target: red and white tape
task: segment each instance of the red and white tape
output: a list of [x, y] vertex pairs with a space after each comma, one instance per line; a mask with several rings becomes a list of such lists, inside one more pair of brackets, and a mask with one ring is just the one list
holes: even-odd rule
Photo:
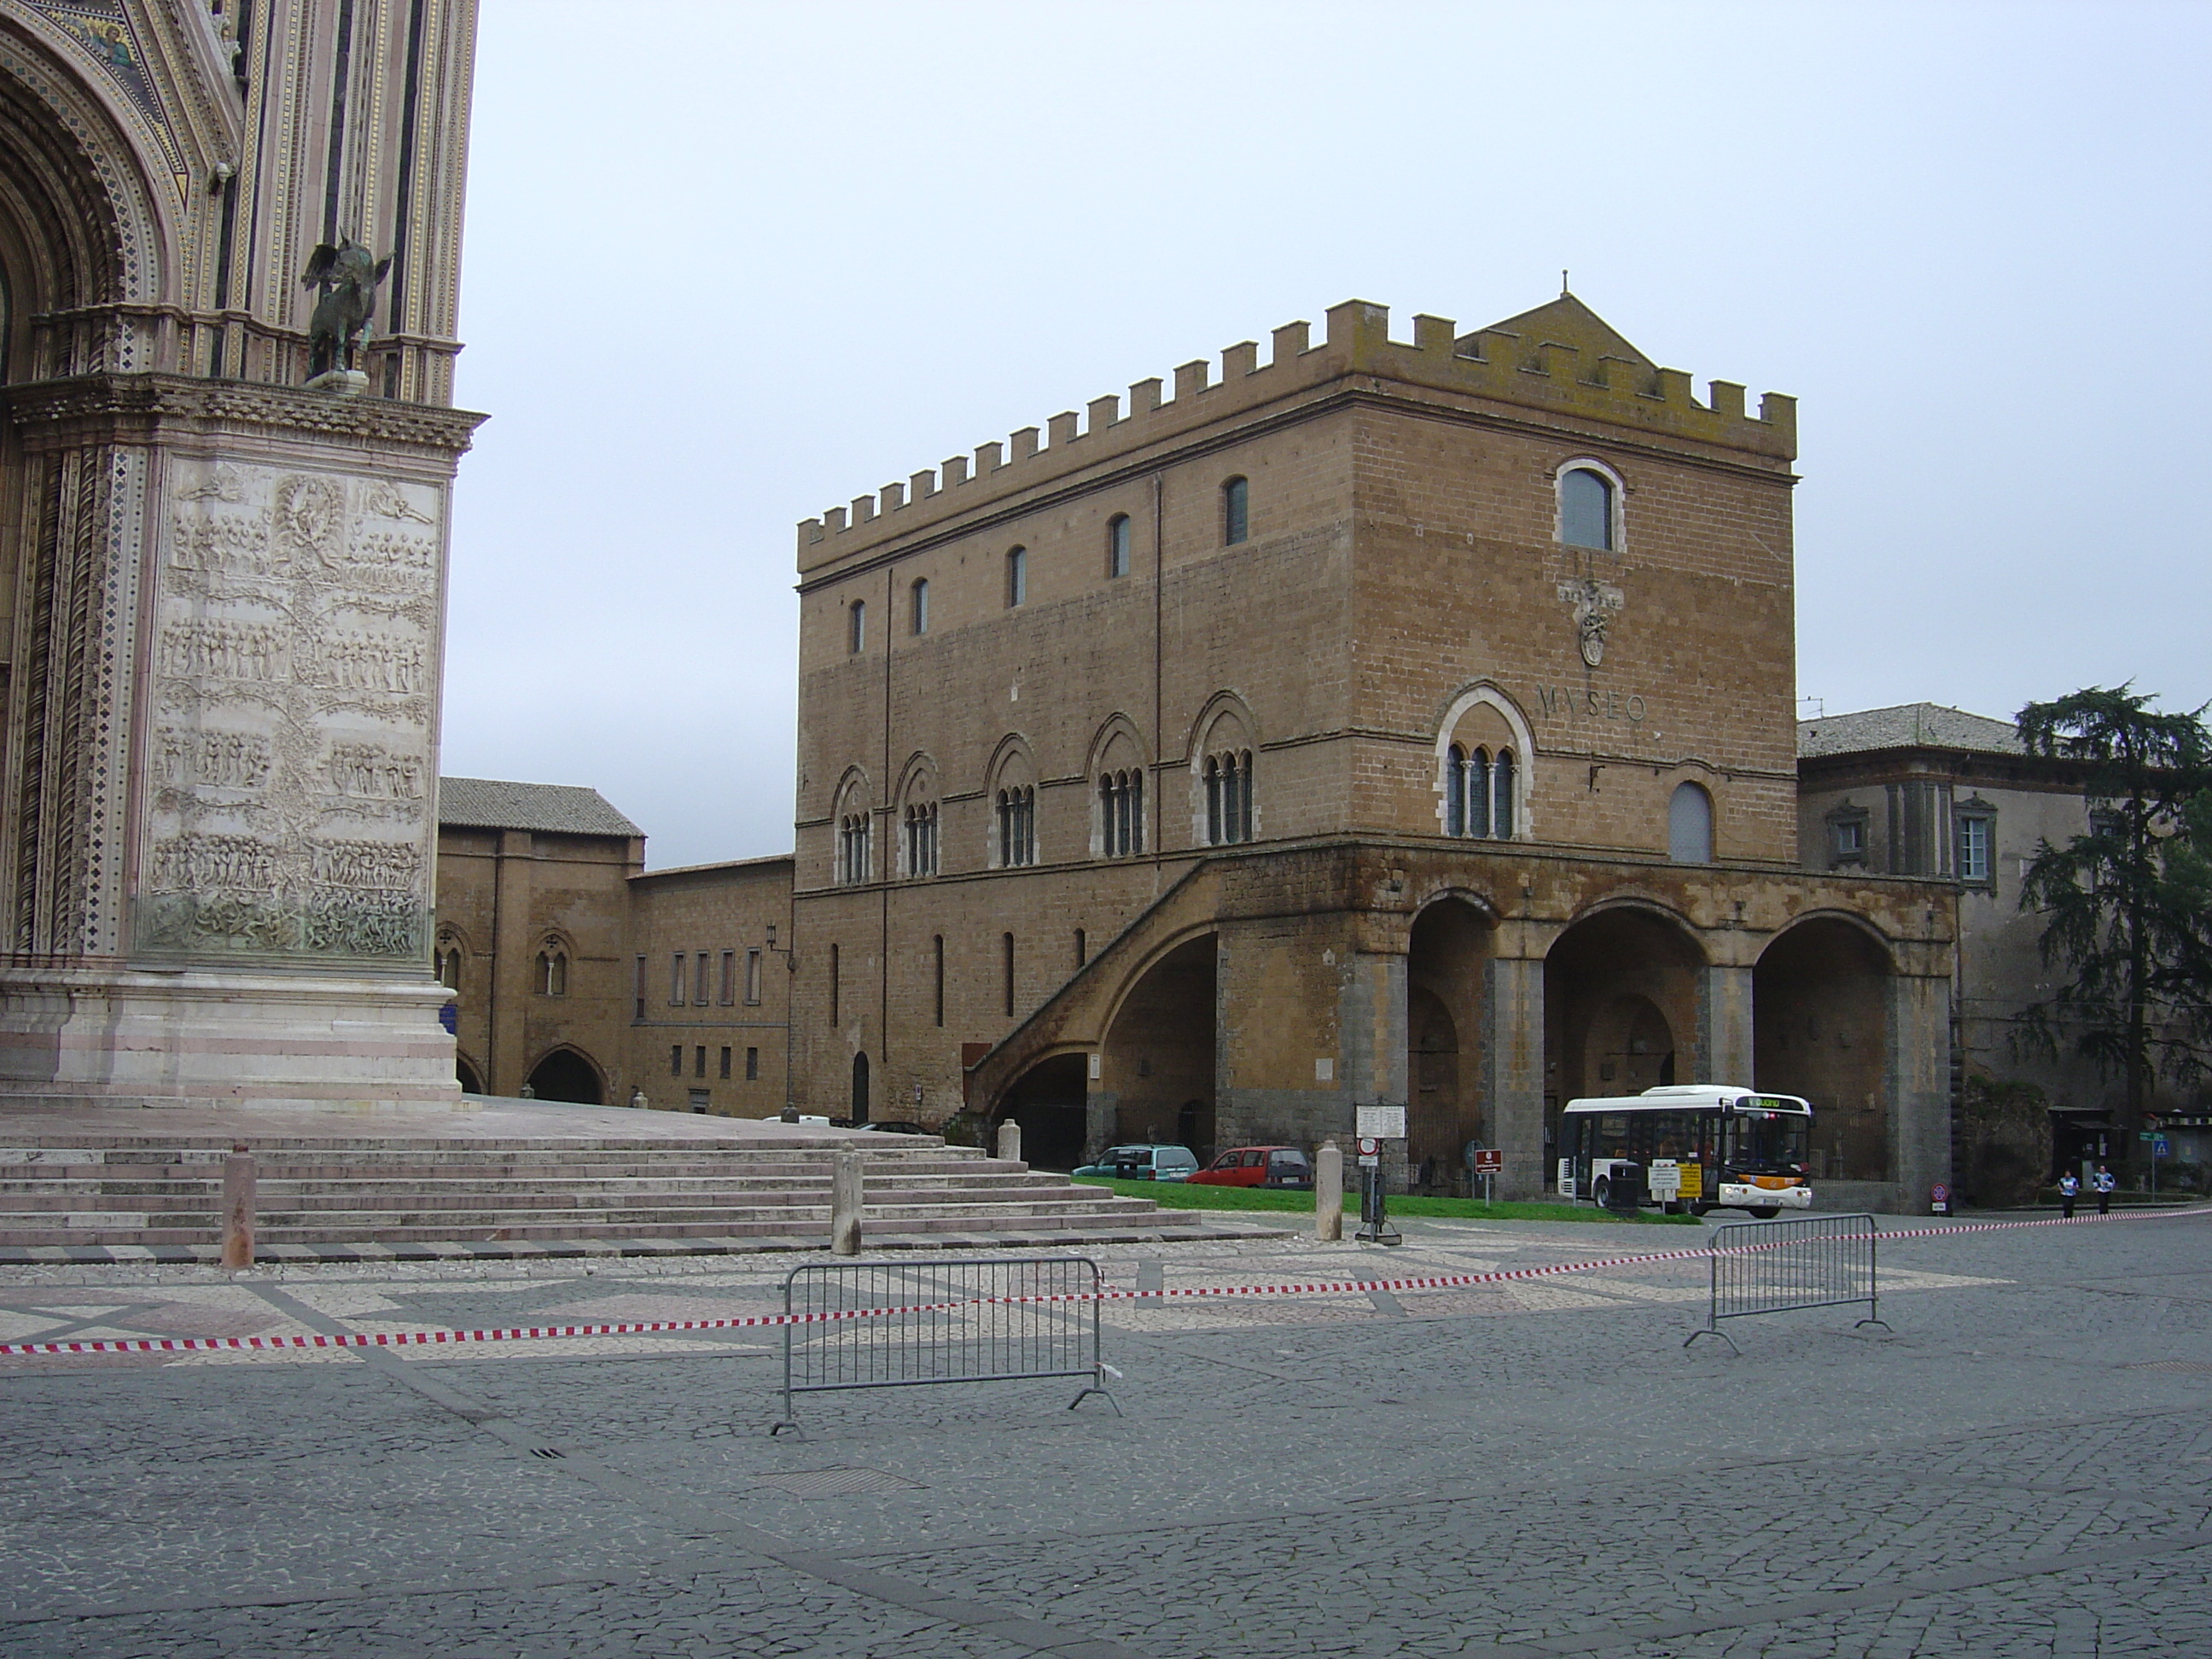
[[[1478, 1273], [1370, 1279], [1100, 1291], [963, 1298], [940, 1302], [815, 1312], [545, 1327], [241, 1337], [150, 1338], [0, 1344], [0, 1357], [397, 1347], [787, 1327], [993, 1306], [1190, 1298], [1334, 1295], [1444, 1290], [1522, 1281], [1613, 1268], [1711, 1258], [1715, 1252], [1702, 1247]], [[2130, 1212], [2112, 1216], [1965, 1224], [1881, 1231], [1878, 1240], [2114, 1221], [2212, 1215], [2212, 1207]]]

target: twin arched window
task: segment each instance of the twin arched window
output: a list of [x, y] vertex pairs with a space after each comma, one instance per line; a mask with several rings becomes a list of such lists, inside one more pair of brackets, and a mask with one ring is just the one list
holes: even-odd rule
[[1036, 848], [1034, 786], [1004, 787], [997, 792], [996, 803], [1000, 863], [1002, 867], [1025, 866], [1036, 863]]
[[454, 940], [448, 939], [441, 942], [434, 952], [434, 969], [436, 979], [447, 988], [458, 992], [460, 983], [462, 954], [459, 945]]
[[1102, 847], [1104, 857], [1117, 858], [1143, 854], [1145, 848], [1143, 772], [1139, 768], [1112, 771], [1101, 777], [1098, 786]]
[[1232, 750], [1206, 757], [1203, 769], [1206, 807], [1206, 836], [1208, 844], [1215, 846], [1251, 842], [1254, 837], [1253, 751]]
[[939, 807], [935, 800], [910, 802], [904, 812], [905, 872], [910, 878], [931, 877], [939, 873]]
[[871, 833], [872, 814], [865, 808], [842, 815], [839, 821], [836, 879], [840, 884], [861, 884], [872, 879]]
[[1615, 550], [1616, 490], [1612, 479], [1592, 466], [1573, 466], [1558, 475], [1559, 540], [1566, 545], [1607, 551]]
[[536, 973], [535, 988], [538, 994], [548, 996], [566, 996], [568, 989], [568, 957], [563, 945], [557, 940], [548, 940], [536, 957], [535, 967]]
[[1511, 750], [1501, 747], [1494, 755], [1481, 746], [1470, 750], [1454, 742], [1448, 750], [1446, 774], [1446, 826], [1449, 836], [1485, 839], [1512, 840], [1515, 833], [1516, 762]]

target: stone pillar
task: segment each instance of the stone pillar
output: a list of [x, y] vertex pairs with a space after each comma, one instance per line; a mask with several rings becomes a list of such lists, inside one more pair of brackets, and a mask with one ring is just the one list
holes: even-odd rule
[[1544, 1139], [1545, 1035], [1543, 961], [1534, 958], [1492, 958], [1486, 966], [1483, 1014], [1485, 1080], [1496, 1143], [1505, 1152], [1504, 1169], [1498, 1182], [1498, 1197], [1513, 1201], [1540, 1197], [1551, 1183]]
[[1890, 1103], [1890, 1146], [1899, 1213], [1925, 1213], [1929, 1184], [1951, 1182], [1950, 982], [1948, 977], [1896, 975], [1889, 981], [1887, 1092]]
[[1010, 1118], [1002, 1122], [998, 1130], [997, 1156], [1000, 1160], [1018, 1163], [1022, 1161], [1022, 1133], [1018, 1121]]
[[832, 1170], [830, 1249], [839, 1255], [855, 1255], [861, 1248], [865, 1156], [857, 1149], [840, 1151], [835, 1154]]
[[1753, 969], [1715, 963], [1705, 969], [1698, 1000], [1700, 1023], [1694, 1076], [1677, 1074], [1676, 1082], [1753, 1086]]
[[1316, 1153], [1315, 1174], [1316, 1211], [1315, 1234], [1318, 1240], [1331, 1242], [1340, 1240], [1344, 1196], [1343, 1154], [1334, 1138], [1325, 1141]]
[[258, 1176], [256, 1161], [241, 1144], [224, 1163], [222, 1197], [222, 1266], [233, 1270], [249, 1268], [255, 1263]]

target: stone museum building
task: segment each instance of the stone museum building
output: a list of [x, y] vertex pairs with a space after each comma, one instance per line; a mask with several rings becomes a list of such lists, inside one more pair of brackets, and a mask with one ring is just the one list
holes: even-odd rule
[[592, 789], [449, 777], [441, 780], [435, 969], [453, 1008], [460, 1086], [469, 1092], [608, 1104], [630, 1103], [755, 1118], [780, 1113], [787, 1101], [786, 1018], [792, 862], [789, 855], [645, 872], [643, 832]]
[[434, 788], [450, 488], [477, 416], [450, 409], [474, 1], [0, 0], [0, 1097], [16, 1108], [124, 1103], [364, 1106], [457, 1103], [454, 1064], [429, 966]]
[[1569, 294], [1539, 308], [1478, 331], [1355, 301], [1253, 343], [1052, 418], [801, 524], [798, 814], [792, 941], [793, 1090], [801, 1100], [859, 1117], [1020, 1119], [1032, 1156], [1049, 1164], [1120, 1136], [1214, 1146], [1347, 1136], [1358, 1103], [1407, 1103], [1409, 1180], [1442, 1185], [1471, 1143], [1504, 1147], [1510, 1194], [1547, 1185], [1563, 1101], [1705, 1079], [1807, 1095], [1818, 1107], [1814, 1175], [1838, 1202], [1913, 1203], [1948, 1172], [1955, 891], [1948, 870], [1800, 863], [1791, 520], [1795, 404], [1659, 366]]

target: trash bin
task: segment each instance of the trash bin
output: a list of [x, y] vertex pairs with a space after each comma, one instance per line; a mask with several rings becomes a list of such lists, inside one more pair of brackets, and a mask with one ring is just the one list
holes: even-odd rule
[[1644, 1171], [1641, 1164], [1620, 1163], [1613, 1164], [1610, 1176], [1607, 1207], [1617, 1212], [1633, 1212], [1640, 1207], [1644, 1195]]

